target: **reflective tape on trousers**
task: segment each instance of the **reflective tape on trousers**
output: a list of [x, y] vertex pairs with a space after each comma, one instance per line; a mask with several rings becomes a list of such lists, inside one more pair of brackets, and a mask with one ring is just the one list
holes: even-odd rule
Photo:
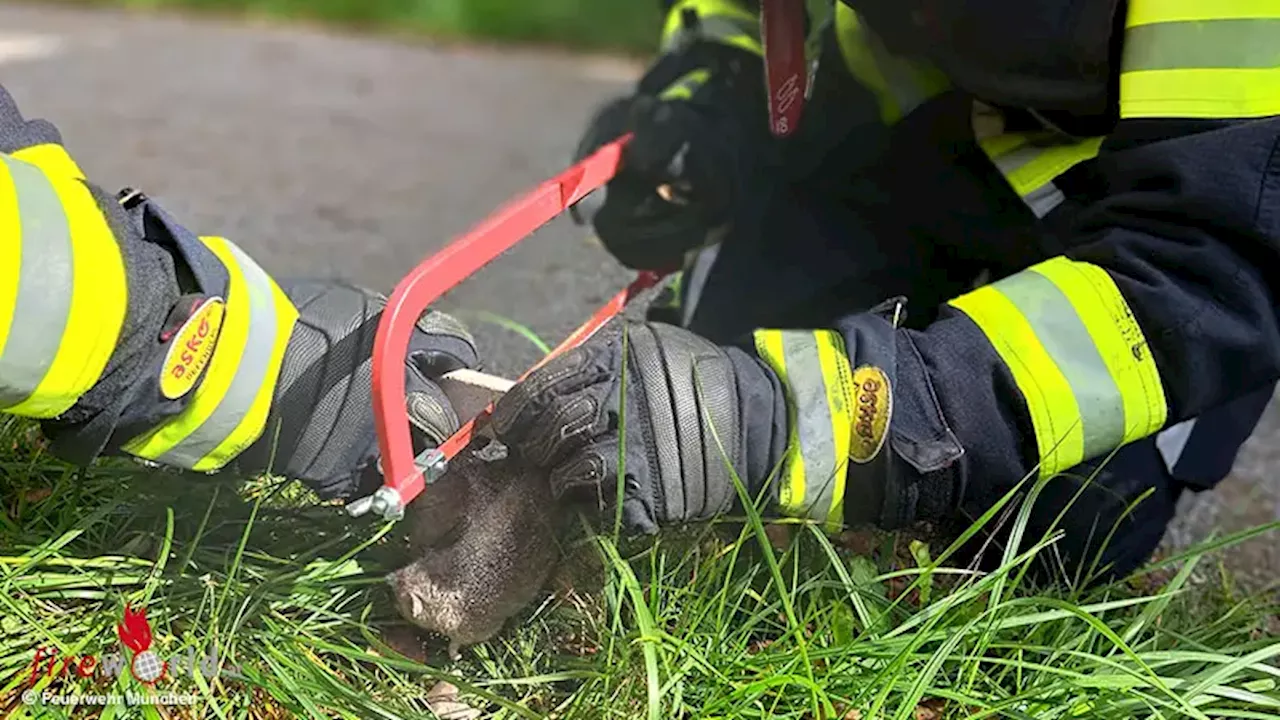
[[[11, 182], [16, 199], [14, 216], [19, 229], [18, 245], [20, 254], [16, 292], [8, 335], [0, 349], [0, 408], [10, 408], [30, 398], [52, 365], [61, 345], [71, 309], [74, 285], [74, 253], [68, 219], [55, 189], [43, 172], [33, 165], [0, 154], [0, 160]], [[0, 200], [0, 208], [9, 203]], [[8, 192], [7, 188], [0, 187], [0, 192]]]

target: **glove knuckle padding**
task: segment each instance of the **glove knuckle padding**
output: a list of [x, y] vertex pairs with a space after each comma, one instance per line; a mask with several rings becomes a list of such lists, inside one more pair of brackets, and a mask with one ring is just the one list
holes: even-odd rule
[[493, 428], [505, 440], [519, 445], [531, 427], [533, 419], [549, 401], [553, 387], [565, 378], [577, 373], [586, 361], [585, 350], [579, 347], [570, 350], [552, 359], [509, 390], [497, 403], [491, 418]]
[[503, 439], [518, 445], [529, 434], [538, 430], [538, 419], [544, 416], [557, 398], [567, 396], [584, 388], [611, 379], [616, 351], [611, 343], [596, 344], [594, 340], [590, 347], [575, 347], [550, 360], [516, 385], [499, 400], [492, 416], [493, 427]]
[[[496, 429], [507, 440], [518, 447], [528, 460], [541, 467], [552, 467], [586, 445], [595, 437], [608, 429], [604, 398], [612, 391], [612, 383], [572, 383], [565, 380], [578, 379], [583, 367], [589, 367], [590, 358], [583, 352], [581, 362], [575, 359], [568, 364], [544, 367], [545, 377], [531, 377], [502, 399], [499, 405], [500, 415], [495, 415]], [[588, 378], [597, 373], [585, 373]]]
[[[460, 421], [447, 397], [439, 387], [422, 377], [420, 382], [410, 384], [410, 388], [417, 386], [418, 390], [409, 390], [406, 395], [406, 407], [410, 423], [429, 441], [434, 445], [440, 445], [460, 427]], [[416, 374], [418, 369], [411, 367], [410, 374]]]
[[630, 360], [649, 421], [646, 425], [652, 434], [652, 457], [656, 457], [661, 508], [666, 518], [697, 519], [711, 517], [730, 509], [735, 495], [731, 477], [742, 456], [739, 404], [732, 365], [722, 350], [709, 341], [674, 326], [651, 324], [632, 326], [630, 333]]
[[603, 441], [576, 455], [552, 469], [550, 476], [553, 492], [557, 498], [567, 495], [578, 496], [589, 493], [601, 508], [608, 505], [613, 496], [605, 486], [604, 481], [608, 476], [609, 458], [616, 458], [617, 446], [616, 441]]
[[429, 310], [421, 315], [416, 324], [419, 332], [412, 337], [409, 351], [415, 365], [428, 377], [437, 378], [448, 372], [463, 368], [473, 368], [479, 365], [479, 356], [474, 337], [460, 320], [443, 312]]
[[554, 398], [542, 415], [542, 421], [537, 424], [521, 445], [523, 452], [536, 464], [543, 467], [552, 466], [574, 451], [589, 442], [592, 436], [589, 432], [596, 424], [599, 405], [594, 397], [584, 394]]

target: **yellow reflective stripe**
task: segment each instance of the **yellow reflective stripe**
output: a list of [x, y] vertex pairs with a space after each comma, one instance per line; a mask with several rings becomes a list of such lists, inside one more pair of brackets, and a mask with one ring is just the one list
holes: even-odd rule
[[953, 300], [950, 304], [967, 314], [980, 328], [1009, 369], [1023, 395], [1035, 430], [1042, 478], [1051, 476], [1127, 443], [1158, 432], [1168, 417], [1162, 384], [1142, 332], [1111, 277], [1100, 267], [1059, 257]]
[[1206, 119], [1262, 117], [1280, 114], [1280, 68], [1270, 69], [1188, 69], [1123, 72], [1120, 78], [1121, 118], [1199, 118]]
[[[15, 320], [15, 310], [19, 287], [20, 268], [22, 260], [22, 234], [19, 214], [17, 192], [11, 177], [4, 164], [0, 164], [0, 363], [3, 363], [5, 349], [11, 326]], [[3, 396], [4, 379], [0, 377], [0, 396]]]
[[1121, 118], [1164, 117], [1222, 119], [1280, 115], [1280, 16], [1280, 3], [1273, 0], [1134, 0], [1130, 3], [1120, 81], [1120, 114]]
[[691, 9], [701, 16], [723, 16], [743, 20], [758, 21], [758, 15], [741, 3], [734, 0], [680, 0], [672, 6], [666, 17], [662, 36], [667, 37], [678, 33], [682, 28], [682, 14], [687, 10]]
[[853, 426], [854, 393], [852, 372], [842, 339], [837, 332], [829, 330], [808, 331], [763, 329], [755, 332], [757, 353], [778, 375], [787, 392], [790, 439], [779, 496], [779, 506], [785, 514], [822, 521], [829, 531], [837, 531], [843, 523], [843, 499]]
[[[7, 159], [11, 173], [23, 172], [43, 194], [50, 188], [62, 212], [56, 218], [51, 208], [41, 220], [20, 218], [23, 234], [34, 233], [38, 236], [24, 238], [25, 262], [70, 281], [70, 300], [62, 327], [39, 327], [45, 333], [60, 331], [56, 353], [29, 398], [6, 409], [10, 413], [37, 418], [53, 418], [67, 410], [98, 381], [115, 347], [124, 324], [128, 299], [123, 255], [101, 209], [83, 182], [69, 175], [48, 172], [17, 160]], [[24, 287], [18, 283], [19, 303], [27, 291], [52, 293], [45, 300], [57, 303], [66, 299], [54, 296], [66, 289], [55, 287]], [[64, 243], [70, 241], [71, 268], [65, 268], [65, 259], [53, 261], [54, 243]], [[17, 322], [41, 322], [38, 316], [13, 318]], [[49, 268], [46, 263], [63, 264], [61, 269]], [[59, 237], [41, 235], [50, 231]], [[24, 188], [19, 188], [19, 205]]]
[[777, 331], [760, 330], [755, 332], [754, 339], [758, 356], [768, 364], [778, 377], [787, 395], [788, 429], [788, 447], [782, 469], [782, 477], [779, 483], [779, 506], [784, 514], [795, 516], [803, 513], [805, 496], [805, 463], [796, 461], [801, 451], [799, 440], [796, 406], [793, 398], [786, 363], [782, 334]]
[[1036, 332], [1014, 304], [993, 285], [986, 285], [949, 303], [964, 312], [977, 324], [1009, 369], [1026, 402], [1036, 436], [1040, 462], [1040, 476], [1050, 476], [1075, 464], [1083, 455], [1083, 430], [1081, 426], [1079, 408], [1067, 380], [1037, 338]]
[[1049, 279], [1068, 297], [1081, 317], [1112, 378], [1119, 387], [1124, 409], [1123, 445], [1158, 432], [1166, 423], [1168, 410], [1162, 382], [1141, 328], [1115, 283], [1104, 269], [1092, 264], [1072, 261], [1059, 257], [1036, 266], [1034, 270]]
[[11, 322], [4, 346], [0, 351], [0, 408], [13, 408], [34, 397], [37, 388], [45, 378], [58, 353], [70, 314], [74, 279], [74, 251], [65, 211], [54, 187], [39, 168], [0, 154], [0, 166], [10, 181], [16, 201], [14, 216], [18, 223], [15, 238], [21, 245]]
[[1058, 145], [1036, 148], [1035, 154], [1010, 172], [1006, 176], [1013, 188], [1022, 196], [1043, 186], [1076, 165], [1097, 156], [1104, 138], [1099, 137], [1068, 145]]
[[1130, 0], [1126, 21], [1127, 28], [1158, 23], [1234, 19], [1268, 18], [1280, 15], [1277, 0]]
[[1028, 143], [1029, 139], [1026, 134], [1017, 133], [996, 135], [980, 139], [981, 146], [993, 160]]
[[880, 105], [881, 119], [887, 126], [895, 122], [902, 117], [901, 111], [889, 90], [887, 80], [881, 72], [877, 61], [866, 38], [866, 34], [858, 16], [853, 9], [842, 3], [836, 3], [835, 23], [838, 45], [847, 68], [851, 75], [873, 93]]
[[863, 24], [855, 10], [843, 3], [837, 3], [835, 10], [835, 28], [838, 45], [848, 71], [875, 96], [880, 107], [881, 119], [887, 125], [892, 125], [931, 97], [945, 90], [949, 83], [944, 75], [924, 62], [896, 56], [889, 52], [879, 37]]
[[842, 335], [833, 331], [818, 332], [818, 355], [829, 413], [833, 430], [833, 451], [836, 464], [826, 525], [829, 532], [836, 532], [842, 527], [844, 518], [844, 502], [848, 459], [850, 453], [855, 411], [853, 401], [855, 392], [849, 358]]
[[63, 146], [55, 143], [47, 143], [28, 147], [12, 152], [13, 157], [38, 166], [50, 173], [59, 174], [77, 179], [84, 180], [85, 176], [79, 167], [72, 159]]
[[216, 339], [217, 345], [206, 369], [204, 377], [191, 395], [189, 404], [181, 413], [150, 432], [132, 440], [123, 447], [127, 452], [146, 459], [157, 460], [197, 430], [219, 405], [232, 383], [248, 338], [251, 317], [246, 283], [243, 274], [223, 245], [206, 241], [209, 248], [226, 266], [229, 278], [225, 309], [220, 332]]
[[223, 324], [212, 359], [187, 408], [168, 422], [125, 445], [125, 450], [137, 456], [170, 465], [203, 471], [218, 470], [262, 434], [283, 355], [297, 317], [296, 310], [266, 273], [233, 244], [221, 238], [201, 238], [228, 270], [229, 282]]
[[[274, 326], [269, 329], [272, 339], [266, 361], [265, 374], [256, 380], [257, 390], [251, 403], [236, 427], [191, 469], [199, 471], [217, 470], [232, 460], [259, 438], [264, 431], [286, 349], [298, 316], [297, 310], [281, 289], [268, 278], [270, 295], [269, 300], [273, 310]], [[226, 243], [242, 265], [252, 261], [232, 244]]]
[[659, 98], [663, 100], [671, 100], [678, 99], [687, 100], [705, 83], [710, 76], [710, 71], [703, 69], [697, 69], [685, 74], [660, 94]]
[[1035, 144], [1033, 137], [1023, 134], [1008, 134], [985, 139], [979, 143], [1016, 192], [1038, 217], [1044, 217], [1066, 199], [1053, 183], [1054, 179], [1071, 168], [1098, 155], [1104, 138], [1093, 138], [1070, 144], [1057, 143], [1042, 145]]
[[745, 50], [757, 55], [763, 55], [763, 48], [759, 39], [759, 18], [754, 12], [731, 0], [682, 0], [673, 5], [666, 18], [662, 35], [661, 47], [664, 51], [679, 42], [685, 30], [682, 16], [687, 9], [697, 12], [701, 34], [708, 39]]

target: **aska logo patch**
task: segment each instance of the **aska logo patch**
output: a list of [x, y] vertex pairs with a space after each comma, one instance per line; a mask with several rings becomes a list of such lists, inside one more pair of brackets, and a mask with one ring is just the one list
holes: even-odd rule
[[172, 400], [180, 398], [189, 393], [203, 374], [212, 356], [223, 320], [225, 307], [221, 298], [214, 297], [205, 300], [191, 315], [174, 336], [173, 341], [166, 355], [160, 380], [160, 390], [164, 397]]
[[868, 463], [878, 455], [884, 444], [892, 411], [892, 397], [889, 379], [882, 369], [864, 364], [853, 371], [855, 398], [854, 422], [850, 450], [850, 459], [857, 463]]

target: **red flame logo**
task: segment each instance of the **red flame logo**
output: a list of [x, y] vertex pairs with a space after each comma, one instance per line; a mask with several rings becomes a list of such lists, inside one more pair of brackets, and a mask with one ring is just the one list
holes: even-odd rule
[[152, 640], [152, 632], [145, 615], [145, 608], [135, 611], [127, 604], [123, 616], [123, 622], [117, 624], [116, 628], [119, 638], [125, 645], [136, 653], [141, 653], [149, 650]]

